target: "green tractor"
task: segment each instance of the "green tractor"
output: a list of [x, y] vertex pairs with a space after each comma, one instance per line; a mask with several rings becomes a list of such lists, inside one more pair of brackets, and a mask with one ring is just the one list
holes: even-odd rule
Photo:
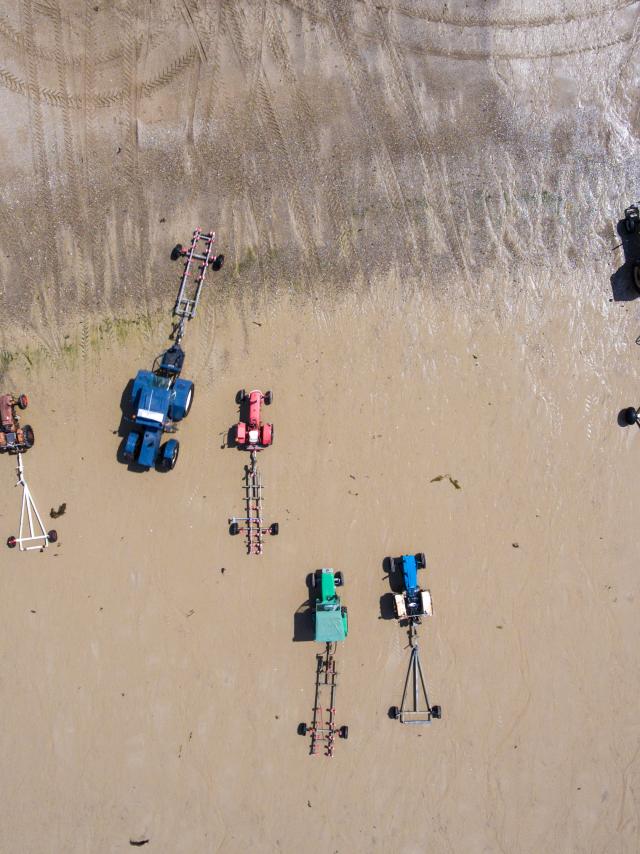
[[341, 601], [336, 589], [344, 584], [343, 572], [335, 572], [329, 568], [323, 568], [314, 572], [310, 577], [310, 587], [315, 596], [315, 641], [325, 643], [331, 643], [341, 641], [347, 637], [348, 629], [348, 617], [346, 607], [341, 606]]

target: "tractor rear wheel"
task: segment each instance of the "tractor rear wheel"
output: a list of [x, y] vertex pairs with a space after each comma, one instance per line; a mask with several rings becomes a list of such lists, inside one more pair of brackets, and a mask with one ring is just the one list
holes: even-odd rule
[[6, 543], [9, 548], [15, 548], [17, 544], [17, 541], [15, 536], [9, 536]]
[[18, 399], [18, 405], [21, 410], [25, 410], [27, 408], [28, 404], [28, 396], [25, 394], [21, 394]]
[[297, 731], [299, 735], [304, 736], [307, 734], [307, 724], [303, 722], [298, 725]]
[[237, 535], [239, 532], [239, 526], [237, 522], [234, 522], [230, 524], [229, 531], [230, 535]]
[[192, 405], [195, 392], [195, 384], [192, 383], [187, 398], [184, 415], [183, 417], [186, 418], [188, 415]]
[[344, 577], [342, 571], [338, 571], [334, 573], [334, 581], [336, 586], [343, 586], [344, 584]]
[[218, 271], [223, 268], [225, 255], [221, 254], [214, 259], [210, 262], [213, 270]]
[[416, 563], [418, 569], [424, 569], [426, 566], [426, 558], [424, 553], [417, 553], [415, 556]]
[[180, 446], [178, 441], [176, 439], [176, 443], [172, 454], [169, 463], [169, 471], [174, 469], [178, 459]]
[[269, 390], [265, 393], [264, 397], [265, 403], [266, 405], [270, 405], [272, 402], [273, 398], [273, 394], [271, 390]]
[[346, 740], [348, 737], [348, 725], [344, 725], [340, 727], [339, 732], [339, 737]]
[[442, 713], [441, 706], [437, 705], [436, 705], [431, 708], [431, 716], [435, 719], [441, 719]]
[[177, 244], [173, 249], [171, 253], [171, 259], [175, 261], [176, 260], [182, 255], [183, 251], [183, 247], [181, 244]]
[[58, 538], [58, 535], [56, 530], [53, 529], [48, 532], [47, 537], [49, 543], [53, 543], [57, 542]]
[[632, 425], [637, 423], [638, 417], [638, 412], [634, 407], [630, 407], [625, 410], [625, 419], [628, 425]]
[[26, 425], [24, 429], [24, 433], [25, 445], [27, 449], [33, 447], [34, 443], [34, 431], [30, 425]]

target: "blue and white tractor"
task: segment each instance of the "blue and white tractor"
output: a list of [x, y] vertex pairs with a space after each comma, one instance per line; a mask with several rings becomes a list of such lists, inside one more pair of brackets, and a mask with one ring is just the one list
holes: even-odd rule
[[426, 558], [423, 552], [413, 555], [407, 554], [397, 558], [390, 558], [390, 574], [392, 578], [400, 569], [402, 573], [402, 590], [394, 595], [396, 617], [403, 622], [420, 624], [422, 616], [431, 616], [433, 612], [431, 595], [429, 591], [421, 589], [418, 583], [418, 570], [426, 568]]

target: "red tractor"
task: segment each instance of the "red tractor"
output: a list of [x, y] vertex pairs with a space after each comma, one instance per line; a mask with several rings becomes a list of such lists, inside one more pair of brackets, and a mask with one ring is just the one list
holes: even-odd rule
[[241, 413], [248, 410], [245, 421], [240, 421], [236, 427], [236, 445], [244, 450], [255, 451], [271, 446], [274, 436], [274, 429], [272, 424], [261, 422], [261, 407], [263, 402], [269, 406], [272, 401], [272, 392], [268, 391], [263, 395], [260, 390], [254, 390], [249, 393], [249, 396], [243, 388], [238, 394], [236, 399], [241, 407]]
[[0, 396], [0, 453], [16, 454], [25, 452], [34, 445], [34, 433], [31, 425], [20, 426], [18, 415], [16, 411], [16, 407], [22, 410], [26, 409], [28, 404], [28, 397], [24, 394], [17, 396], [6, 394]]

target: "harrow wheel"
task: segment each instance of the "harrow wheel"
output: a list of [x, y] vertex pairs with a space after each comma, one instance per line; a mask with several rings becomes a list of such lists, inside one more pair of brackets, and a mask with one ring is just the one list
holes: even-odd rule
[[15, 548], [17, 544], [17, 541], [15, 536], [9, 536], [6, 542], [8, 548]]
[[47, 537], [49, 543], [53, 543], [57, 542], [58, 538], [58, 535], [56, 530], [53, 529], [48, 532]]

